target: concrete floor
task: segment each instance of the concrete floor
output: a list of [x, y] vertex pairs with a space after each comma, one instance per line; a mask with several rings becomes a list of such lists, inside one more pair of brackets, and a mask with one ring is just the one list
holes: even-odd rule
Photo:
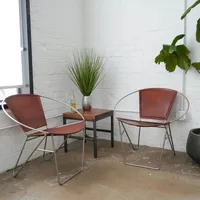
[[[25, 168], [20, 174], [17, 179], [12, 178], [10, 170], [0, 176], [0, 200], [86, 200], [161, 200], [200, 200], [200, 173], [199, 166], [195, 164], [183, 153], [178, 152], [176, 157], [173, 157], [171, 151], [165, 151], [161, 171], [156, 171], [122, 165], [121, 148], [120, 143], [115, 143], [115, 148], [111, 149], [109, 141], [98, 140], [98, 159], [93, 159], [92, 142], [86, 142], [86, 165], [85, 170], [63, 186], [58, 186], [55, 177], [55, 169], [53, 161], [44, 161], [40, 158], [28, 163]], [[80, 158], [80, 141], [71, 144], [69, 153], [64, 153], [62, 148], [58, 155], [60, 168], [63, 173], [63, 177], [67, 176], [67, 171], [77, 166]], [[159, 155], [159, 149], [154, 148], [142, 147], [140, 151], [133, 152], [129, 149], [130, 156], [129, 157], [130, 160], [137, 160], [138, 163], [147, 163], [150, 165], [154, 165], [158, 164], [157, 156]]]

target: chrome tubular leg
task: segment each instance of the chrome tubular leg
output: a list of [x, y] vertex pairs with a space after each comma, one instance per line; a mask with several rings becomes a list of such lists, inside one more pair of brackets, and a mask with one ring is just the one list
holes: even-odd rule
[[167, 138], [167, 132], [165, 132], [163, 143], [163, 144], [160, 156], [159, 168], [157, 169], [160, 169], [162, 161], [163, 153], [165, 145], [165, 142]]
[[27, 137], [24, 143], [18, 158], [15, 166], [13, 169], [13, 177], [16, 177], [17, 176], [19, 172], [16, 174], [15, 171], [18, 165], [20, 159], [23, 151], [25, 147], [28, 137]]
[[138, 139], [138, 143], [137, 147], [139, 150], [140, 143], [140, 139], [141, 127], [139, 127]]
[[86, 135], [85, 132], [85, 128], [83, 131], [83, 145], [82, 143], [83, 146], [82, 151], [82, 155], [81, 166], [81, 170], [85, 169], [84, 168], [84, 163], [85, 149], [85, 139]]
[[173, 137], [172, 136], [170, 124], [168, 126], [169, 131], [169, 135], [171, 139], [172, 149], [175, 157], [176, 154], [174, 146]]
[[[18, 173], [13, 173], [13, 176], [16, 177], [17, 177], [17, 176], [21, 170], [22, 170], [24, 166], [29, 160], [33, 154], [37, 149], [39, 146], [47, 136], [45, 135], [34, 149], [27, 159], [21, 166], [17, 172]], [[24, 144], [22, 151], [23, 150], [25, 146]], [[21, 151], [20, 155], [22, 153]], [[21, 155], [20, 156], [21, 158]]]
[[171, 149], [172, 151], [173, 149], [173, 147], [170, 135], [169, 134], [168, 128], [166, 126], [165, 128], [167, 136], [167, 138], [169, 142]]
[[167, 136], [167, 138], [169, 142], [171, 149], [172, 151], [173, 149], [173, 148], [170, 136], [169, 137], [169, 133], [166, 125], [165, 128], [164, 126]]
[[123, 139], [123, 133], [121, 129], [121, 125], [119, 120], [118, 122], [119, 126], [120, 137], [122, 150], [124, 163], [126, 162], [126, 157], [124, 148]]
[[60, 174], [59, 173], [57, 159], [55, 145], [54, 139], [53, 135], [51, 135], [52, 143], [53, 150], [55, 163], [56, 170], [57, 176], [57, 180], [59, 184], [60, 185], [61, 185]]
[[128, 134], [128, 132], [127, 132], [123, 123], [121, 123], [125, 132], [130, 143], [133, 150], [137, 150], [137, 148], [135, 148], [133, 144], [132, 143], [132, 142]]

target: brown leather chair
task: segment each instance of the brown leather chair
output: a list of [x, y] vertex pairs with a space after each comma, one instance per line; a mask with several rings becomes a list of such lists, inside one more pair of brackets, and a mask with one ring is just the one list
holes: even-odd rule
[[[70, 106], [57, 100], [48, 97], [36, 95], [28, 94], [19, 94], [8, 97], [4, 100], [2, 104], [6, 103], [11, 111], [14, 117], [13, 117], [5, 110], [3, 105], [2, 108], [6, 115], [18, 124], [20, 125], [24, 133], [25, 133], [26, 139], [23, 146], [15, 166], [13, 170], [13, 176], [16, 177], [24, 166], [29, 160], [33, 154], [36, 150], [43, 151], [43, 158], [46, 159], [46, 152], [53, 153], [52, 157], [54, 156], [58, 182], [61, 186], [63, 184], [76, 175], [82, 171], [84, 166], [84, 152], [85, 136], [84, 132], [85, 126], [85, 119], [76, 109], [72, 108], [81, 116], [82, 120], [73, 123], [52, 128], [48, 128], [47, 122], [44, 113], [42, 105], [41, 98], [43, 98], [55, 101], [64, 105], [70, 107]], [[54, 136], [67, 136], [78, 132], [83, 131], [83, 146], [82, 153], [81, 168], [72, 175], [66, 180], [61, 180], [60, 174], [58, 168], [56, 153], [59, 148], [62, 147], [65, 142], [65, 140], [56, 151], [54, 139]], [[24, 164], [19, 168], [17, 172], [15, 172], [25, 146], [28, 141], [38, 138], [40, 138], [40, 140]], [[53, 150], [47, 150], [46, 147], [47, 141], [47, 137], [51, 137]], [[38, 149], [38, 148], [44, 140], [44, 149]]]
[[[165, 142], [168, 138], [169, 143], [174, 155], [175, 155], [175, 151], [171, 129], [170, 124], [180, 119], [188, 112], [189, 108], [189, 101], [184, 95], [180, 93], [175, 90], [164, 88], [148, 88], [135, 91], [123, 97], [119, 100], [115, 106], [114, 112], [119, 124], [120, 135], [121, 139], [123, 152], [124, 156], [124, 163], [128, 165], [146, 168], [153, 169], [157, 170], [160, 169]], [[135, 163], [131, 163], [126, 161], [126, 157], [123, 146], [123, 139], [122, 135], [125, 133], [130, 143], [132, 148], [135, 150], [139, 149], [141, 128], [146, 128], [151, 128], [149, 127], [163, 128], [165, 129], [165, 133], [161, 152], [160, 157], [160, 162], [158, 167], [152, 167], [144, 165], [139, 165]], [[119, 105], [128, 97], [132, 95], [138, 93], [139, 99], [139, 119], [134, 119], [127, 117], [120, 117], [118, 109]], [[169, 116], [178, 93], [182, 98], [183, 102], [187, 101], [187, 107], [181, 115], [174, 119], [170, 121]], [[128, 133], [127, 129], [124, 125], [139, 127], [137, 147], [134, 146]]]

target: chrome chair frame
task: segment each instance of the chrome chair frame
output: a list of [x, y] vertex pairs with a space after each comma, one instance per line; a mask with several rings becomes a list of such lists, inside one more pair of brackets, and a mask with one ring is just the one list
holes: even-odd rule
[[[37, 136], [33, 137], [28, 135], [28, 133], [23, 131], [26, 137], [26, 139], [23, 145], [18, 158], [16, 162], [15, 166], [13, 169], [13, 177], [16, 178], [25, 165], [30, 159], [36, 150], [41, 151], [43, 151], [43, 158], [44, 160], [48, 160], [52, 159], [54, 157], [55, 166], [56, 168], [57, 180], [59, 185], [62, 185], [74, 177], [82, 171], [83, 171], [84, 167], [84, 162], [85, 142], [85, 128], [81, 131], [83, 131], [83, 143], [81, 161], [81, 167], [73, 174], [69, 177], [64, 180], [61, 180], [61, 177], [59, 171], [58, 165], [56, 152], [62, 147], [65, 142], [66, 142], [67, 138], [63, 142], [58, 149], [56, 149], [55, 144], [54, 137], [55, 135], [43, 130], [36, 128], [31, 127], [18, 121], [10, 115], [9, 114], [4, 107], [5, 99], [3, 99], [1, 107], [5, 114], [12, 120], [18, 124], [27, 128], [31, 130], [31, 131], [43, 133], [45, 135], [39, 136]], [[40, 137], [43, 137], [35, 147], [24, 163], [20, 166], [18, 166], [18, 164], [20, 160], [22, 154], [27, 142], [36, 139]], [[68, 125], [77, 124], [85, 120], [81, 113], [76, 109], [67, 104], [55, 99], [48, 97], [40, 95], [39, 94], [40, 98], [48, 99], [57, 102], [70, 108], [79, 114], [82, 119], [81, 121], [76, 122], [68, 124]], [[47, 136], [51, 136], [53, 150], [48, 150], [46, 149], [47, 141]], [[53, 153], [53, 154], [50, 158], [50, 159], [46, 159], [46, 153]], [[44, 147], [44, 149], [39, 149], [40, 144], [45, 140]], [[15, 170], [19, 167], [18, 171]]]
[[[163, 141], [161, 149], [159, 161], [159, 165], [157, 167], [153, 167], [145, 165], [140, 165], [135, 163], [129, 162], [126, 161], [126, 156], [124, 148], [123, 138], [123, 134], [125, 133], [131, 146], [133, 150], [139, 150], [140, 142], [141, 127], [139, 127], [137, 145], [137, 147], [134, 146], [130, 137], [123, 123], [119, 121], [116, 112], [117, 114], [117, 106], [126, 98], [134, 94], [139, 93], [140, 90], [136, 90], [136, 91], [130, 93], [121, 98], [115, 105], [114, 110], [114, 115], [118, 121], [120, 136], [121, 143], [123, 156], [123, 163], [126, 165], [144, 168], [155, 170], [160, 170], [162, 162], [163, 154], [164, 149], [166, 140], [168, 139], [170, 146], [173, 152], [174, 157], [176, 154], [173, 139], [170, 124], [175, 122], [179, 120], [183, 117], [185, 116], [189, 109], [190, 105], [188, 98], [183, 94], [177, 91], [177, 93], [185, 99], [187, 103], [187, 106], [184, 113], [180, 116], [170, 121], [165, 121], [167, 122], [165, 125], [161, 124], [160, 126], [150, 127], [145, 127], [148, 128], [164, 128], [165, 130], [164, 138]], [[164, 88], [162, 89], [166, 89], [168, 88]]]

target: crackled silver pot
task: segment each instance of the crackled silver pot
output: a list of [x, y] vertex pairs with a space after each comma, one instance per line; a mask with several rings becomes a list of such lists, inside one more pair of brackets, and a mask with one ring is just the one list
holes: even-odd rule
[[91, 111], [92, 107], [91, 102], [91, 97], [89, 96], [83, 96], [82, 101], [82, 107], [84, 111]]

